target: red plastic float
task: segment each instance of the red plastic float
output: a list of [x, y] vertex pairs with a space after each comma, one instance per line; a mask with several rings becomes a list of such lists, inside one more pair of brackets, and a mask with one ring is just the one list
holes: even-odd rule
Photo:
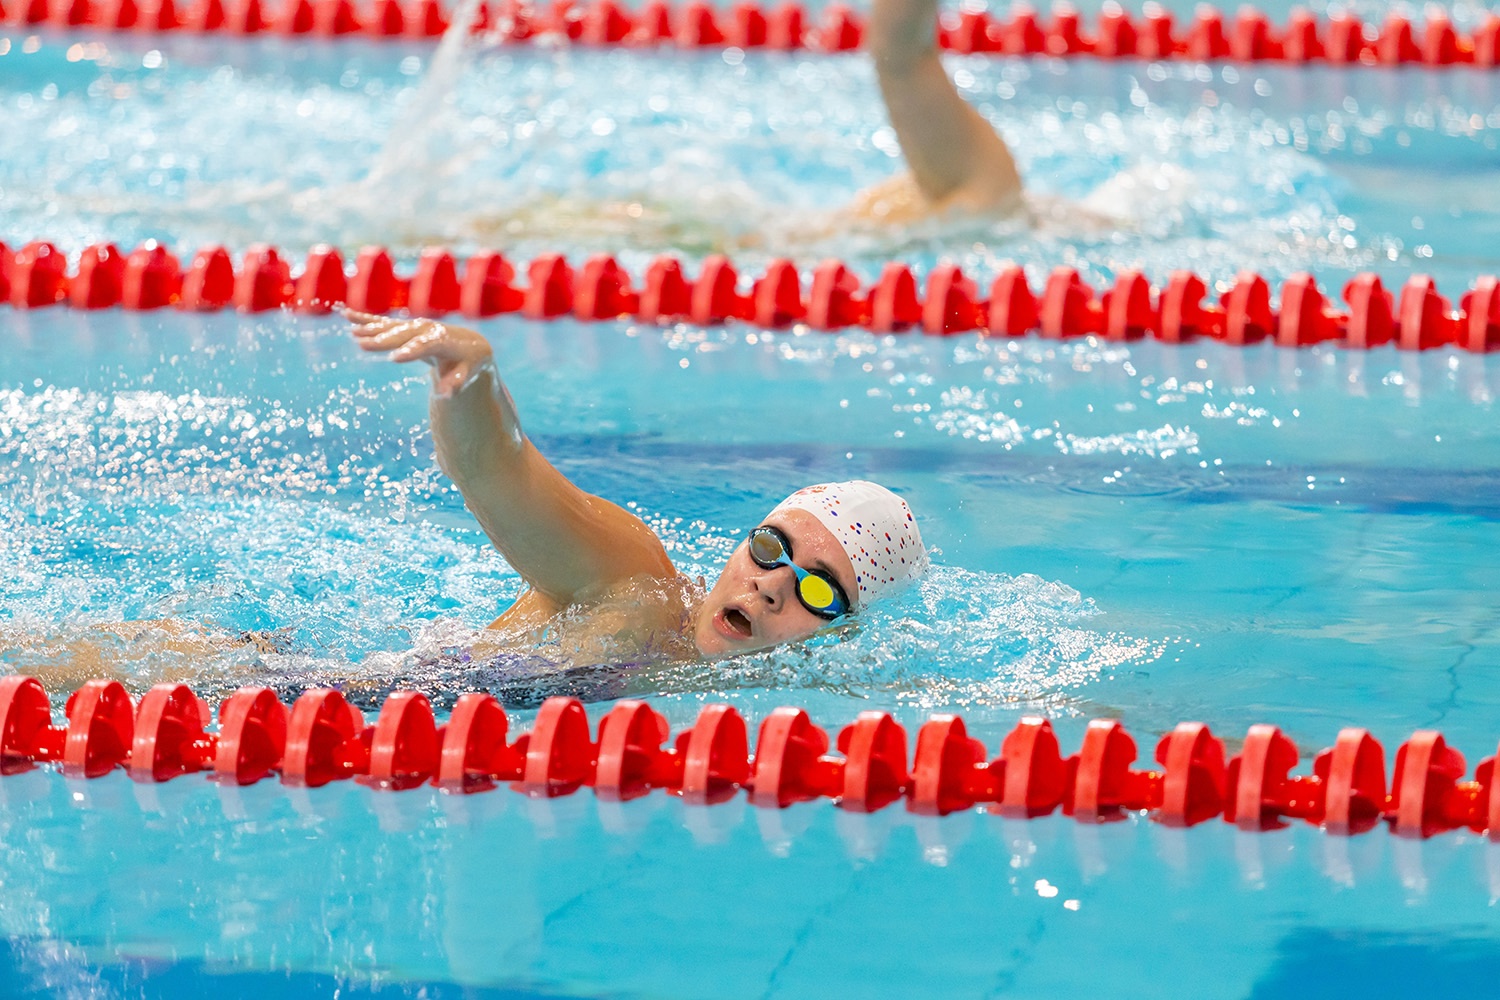
[[1295, 10], [1290, 14], [1282, 41], [1283, 57], [1286, 61], [1294, 63], [1307, 63], [1325, 59], [1326, 51], [1319, 34], [1319, 24], [1315, 15], [1306, 10]]
[[1453, 342], [1461, 324], [1450, 315], [1448, 301], [1437, 292], [1435, 282], [1427, 275], [1413, 275], [1402, 289], [1397, 316], [1397, 343], [1402, 349], [1419, 351], [1438, 347]]
[[142, 698], [136, 711], [132, 746], [128, 761], [128, 769], [132, 777], [139, 781], [161, 782], [186, 773], [200, 771], [212, 766], [216, 748], [205, 735], [207, 709], [186, 684], [156, 684]]
[[544, 254], [533, 260], [528, 269], [528, 287], [523, 291], [522, 314], [531, 319], [549, 319], [569, 314], [574, 311], [574, 296], [573, 271], [560, 253]]
[[280, 257], [276, 249], [265, 244], [256, 244], [249, 248], [235, 281], [233, 302], [238, 311], [248, 313], [279, 309], [291, 300], [293, 287], [291, 281], [289, 264]]
[[1159, 741], [1154, 755], [1157, 762], [1164, 765], [1160, 804], [1154, 816], [1165, 825], [1180, 827], [1192, 826], [1219, 815], [1225, 806], [1226, 772], [1223, 743], [1202, 723], [1182, 722]]
[[1418, 732], [1398, 749], [1394, 764], [1394, 774], [1386, 815], [1395, 833], [1402, 837], [1423, 838], [1468, 824], [1473, 797], [1458, 786], [1466, 767], [1463, 755], [1447, 745], [1442, 733], [1427, 730]]
[[1237, 346], [1252, 344], [1271, 336], [1275, 328], [1270, 302], [1269, 284], [1262, 276], [1242, 271], [1222, 300], [1224, 319], [1221, 336], [1226, 343]]
[[129, 696], [118, 681], [92, 680], [69, 696], [65, 709], [67, 722], [60, 761], [63, 773], [74, 777], [95, 778], [107, 773], [128, 760], [133, 740], [134, 726], [133, 710]]
[[858, 278], [840, 261], [830, 260], [822, 262], [815, 270], [808, 302], [806, 318], [808, 325], [815, 329], [832, 331], [861, 322], [862, 304], [856, 293], [860, 290]]
[[554, 697], [546, 700], [539, 711], [532, 731], [517, 741], [516, 750], [524, 756], [524, 765], [518, 787], [530, 795], [547, 797], [570, 794], [586, 783], [592, 776], [596, 760], [596, 751], [589, 734], [589, 723], [581, 702], [572, 698]]
[[388, 249], [368, 246], [359, 252], [350, 277], [337, 248], [316, 246], [296, 276], [275, 247], [250, 247], [238, 271], [222, 246], [203, 249], [183, 274], [175, 256], [155, 243], [146, 243], [123, 258], [111, 244], [86, 248], [75, 273], [69, 276], [64, 256], [55, 245], [37, 240], [13, 255], [0, 244], [0, 294], [15, 308], [38, 308], [64, 301], [81, 308], [153, 309], [174, 303], [188, 310], [215, 310], [231, 305], [247, 313], [286, 307], [319, 314], [345, 303], [364, 312], [385, 313], [404, 308], [417, 315], [487, 317], [520, 310], [527, 318], [630, 319], [653, 323], [688, 321], [704, 325], [740, 320], [771, 329], [799, 323], [825, 331], [856, 325], [878, 334], [899, 333], [918, 325], [931, 334], [952, 334], [976, 329], [987, 335], [1017, 337], [1034, 330], [1049, 338], [1096, 336], [1119, 342], [1150, 337], [1172, 344], [1203, 336], [1240, 346], [1271, 338], [1279, 345], [1297, 347], [1327, 343], [1359, 350], [1395, 343], [1404, 351], [1449, 347], [1481, 353], [1500, 348], [1500, 296], [1494, 276], [1480, 276], [1454, 309], [1429, 276], [1415, 274], [1402, 288], [1399, 305], [1376, 274], [1357, 274], [1342, 290], [1347, 312], [1336, 309], [1308, 274], [1293, 274], [1281, 287], [1279, 311], [1264, 276], [1242, 271], [1216, 304], [1203, 277], [1177, 270], [1157, 293], [1139, 271], [1123, 270], [1104, 294], [1096, 294], [1073, 268], [1054, 268], [1039, 296], [1033, 293], [1021, 268], [1007, 265], [991, 282], [988, 300], [979, 299], [978, 285], [953, 264], [940, 264], [927, 275], [924, 289], [908, 266], [891, 261], [866, 291], [846, 264], [832, 259], [817, 266], [806, 298], [795, 263], [776, 258], [742, 295], [739, 274], [727, 257], [709, 256], [696, 281], [688, 281], [678, 260], [664, 255], [650, 264], [639, 290], [613, 256], [595, 254], [576, 272], [561, 254], [544, 253], [527, 264], [527, 287], [514, 287], [515, 269], [499, 252], [481, 250], [462, 263], [441, 247], [423, 251], [412, 278], [402, 278]]
[[314, 313], [327, 313], [337, 304], [346, 302], [348, 298], [347, 280], [344, 272], [342, 257], [337, 249], [326, 245], [318, 245], [310, 251], [306, 267], [296, 281], [292, 305], [299, 311]]
[[415, 274], [409, 283], [407, 295], [407, 308], [414, 316], [441, 317], [460, 309], [461, 290], [455, 261], [451, 254], [441, 248], [429, 248], [421, 253]]
[[686, 801], [697, 804], [712, 804], [729, 798], [749, 780], [748, 740], [746, 723], [733, 706], [718, 704], [704, 707], [693, 727], [678, 738], [676, 750], [681, 759], [681, 781], [676, 789]]
[[108, 308], [121, 304], [125, 261], [115, 244], [95, 244], [83, 250], [76, 275], [69, 282], [69, 303], [72, 308], [85, 310]]
[[[1136, 14], [1107, 2], [1091, 28], [1074, 8], [1059, 5], [1048, 20], [1021, 6], [999, 20], [982, 11], [962, 11], [939, 26], [939, 44], [956, 52], [1075, 57], [1307, 62], [1322, 61], [1345, 65], [1496, 66], [1500, 61], [1500, 20], [1491, 15], [1467, 35], [1458, 31], [1444, 12], [1434, 11], [1420, 28], [1394, 14], [1371, 39], [1358, 19], [1337, 14], [1325, 23], [1306, 10], [1294, 10], [1280, 29], [1260, 10], [1243, 6], [1229, 19], [1212, 7], [1200, 7], [1181, 38], [1175, 37], [1172, 14], [1154, 6]], [[538, 5], [506, 0], [481, 6], [470, 31], [493, 30], [509, 43], [523, 43], [540, 35], [591, 46], [672, 44], [687, 49], [722, 46], [847, 52], [862, 46], [864, 17], [844, 5], [829, 5], [817, 26], [809, 31], [807, 10], [792, 1], [768, 10], [751, 1], [722, 8], [697, 0], [676, 5], [650, 0], [634, 15], [616, 0]], [[136, 31], [188, 30], [246, 35], [268, 30], [295, 36], [430, 39], [445, 33], [450, 13], [441, 0], [374, 0], [365, 7], [351, 0], [277, 0], [268, 12], [260, 0], [198, 0], [179, 9], [176, 0], [27, 0], [10, 16], [13, 23], [95, 27]]]
[[605, 799], [626, 800], [646, 794], [651, 788], [668, 786], [675, 778], [675, 769], [668, 760], [669, 754], [662, 745], [669, 735], [667, 720], [644, 702], [627, 700], [616, 704], [600, 722], [596, 765], [593, 786], [597, 795]]
[[1330, 309], [1326, 299], [1318, 289], [1312, 274], [1298, 273], [1287, 279], [1282, 288], [1281, 305], [1276, 324], [1276, 343], [1281, 346], [1294, 347], [1311, 345], [1338, 339], [1343, 335], [1340, 326], [1341, 316]]
[[[180, 263], [175, 255], [153, 241], [136, 248], [126, 259], [122, 283], [122, 306], [128, 310], [154, 310], [180, 302], [182, 297], [183, 277]], [[223, 265], [232, 268], [226, 254]]]
[[855, 812], [875, 812], [905, 794], [909, 779], [906, 762], [905, 730], [886, 712], [868, 711], [861, 713], [854, 723], [841, 730], [837, 739], [838, 751], [844, 755], [838, 804], [843, 808]]
[[631, 289], [629, 276], [612, 256], [600, 254], [589, 258], [580, 272], [573, 293], [573, 314], [581, 320], [594, 321], [613, 319], [633, 314], [638, 304], [638, 298]]
[[465, 317], [484, 318], [521, 309], [525, 296], [511, 285], [516, 275], [513, 266], [498, 252], [486, 251], [475, 254], [467, 260], [460, 292], [459, 310]]
[[829, 52], [848, 52], [860, 48], [863, 40], [864, 29], [862, 21], [849, 7], [841, 4], [832, 4], [825, 8], [822, 22], [819, 26], [813, 47]]
[[1500, 283], [1494, 276], [1482, 276], [1477, 280], [1473, 290], [1465, 294], [1461, 302], [1462, 319], [1456, 333], [1456, 344], [1464, 349], [1474, 353], [1483, 353], [1500, 347]]
[[1158, 339], [1168, 343], [1182, 343], [1200, 336], [1211, 336], [1216, 329], [1221, 328], [1222, 313], [1204, 305], [1203, 300], [1207, 293], [1207, 286], [1201, 278], [1191, 272], [1179, 270], [1171, 273], [1168, 284], [1161, 294], [1159, 302], [1159, 324], [1157, 328]]
[[758, 736], [753, 769], [747, 785], [752, 803], [765, 807], [784, 808], [794, 803], [817, 798], [837, 796], [842, 785], [842, 763], [825, 756], [830, 746], [827, 732], [813, 724], [805, 710], [783, 706], [775, 710], [763, 721]]
[[893, 262], [885, 265], [880, 277], [867, 298], [867, 315], [864, 323], [871, 332], [885, 334], [905, 331], [922, 319], [923, 307], [917, 296], [917, 285], [912, 272], [903, 264]]
[[660, 256], [649, 265], [640, 297], [637, 318], [647, 322], [663, 322], [686, 316], [690, 306], [692, 290], [686, 279], [679, 261], [668, 256]]
[[1026, 818], [1049, 814], [1063, 803], [1067, 793], [1067, 766], [1061, 757], [1058, 741], [1049, 721], [1038, 717], [1025, 717], [1003, 740], [998, 765], [999, 795], [997, 811], [1006, 816]]
[[754, 282], [746, 318], [756, 325], [768, 328], [781, 328], [803, 319], [808, 313], [801, 296], [799, 275], [794, 264], [786, 259], [776, 259], [771, 262], [764, 276]]
[[921, 317], [922, 328], [927, 334], [940, 335], [971, 331], [983, 325], [974, 282], [965, 277], [957, 265], [946, 263], [938, 266], [929, 274]]
[[1007, 55], [1033, 55], [1047, 52], [1047, 37], [1041, 26], [1035, 11], [1023, 6], [1018, 6], [1012, 10], [1012, 18], [1001, 29], [1002, 42], [1000, 51]]
[[[1324, 56], [1331, 63], [1346, 65], [1357, 65], [1365, 62], [1364, 55], [1369, 46], [1369, 42], [1364, 33], [1364, 25], [1358, 18], [1347, 15], [1337, 15], [1330, 18], [1324, 34]], [[1368, 63], [1373, 65], [1375, 60], [1372, 56]]]
[[628, 10], [611, 0], [599, 0], [587, 8], [582, 17], [579, 40], [583, 44], [597, 46], [613, 45], [623, 42], [631, 33], [633, 27]]
[[725, 256], [715, 254], [705, 259], [699, 278], [692, 285], [687, 317], [693, 322], [702, 325], [715, 325], [742, 314], [742, 304], [736, 290], [738, 276], [733, 266]]
[[1357, 834], [1369, 830], [1379, 821], [1386, 799], [1386, 777], [1383, 748], [1366, 730], [1348, 727], [1340, 732], [1334, 746], [1321, 752], [1315, 759], [1314, 772], [1325, 786], [1322, 819], [1324, 827], [1330, 834]]
[[1127, 810], [1141, 810], [1155, 808], [1161, 804], [1161, 775], [1157, 772], [1132, 770], [1130, 766], [1137, 757], [1136, 743], [1118, 720], [1094, 720], [1088, 725], [1079, 754], [1068, 760], [1068, 788], [1062, 805], [1065, 813], [1085, 822], [1101, 822], [1123, 819]]
[[347, 285], [348, 305], [354, 309], [371, 313], [382, 314], [404, 306], [406, 299], [406, 286], [396, 276], [392, 257], [386, 249], [377, 247], [366, 247], [361, 250], [356, 258], [355, 273]]
[[988, 761], [983, 742], [969, 738], [962, 719], [955, 715], [940, 715], [930, 718], [919, 730], [911, 768], [908, 807], [913, 812], [938, 815], [971, 808], [977, 803], [994, 802], [1000, 797], [995, 765]]
[[459, 698], [443, 731], [438, 770], [434, 780], [440, 787], [452, 792], [468, 792], [488, 790], [498, 781], [518, 781], [524, 767], [524, 756], [507, 745], [508, 718], [497, 700], [489, 694], [469, 693]]
[[403, 690], [387, 697], [373, 726], [334, 689], [305, 692], [289, 713], [268, 688], [244, 687], [219, 706], [217, 730], [209, 731], [210, 710], [185, 684], [157, 684], [135, 707], [116, 681], [92, 680], [68, 697], [63, 725], [54, 725], [48, 695], [34, 677], [0, 677], [0, 775], [54, 762], [68, 775], [93, 779], [124, 765], [137, 781], [160, 782], [194, 771], [243, 786], [280, 771], [283, 783], [313, 787], [349, 777], [376, 788], [399, 790], [430, 782], [450, 792], [480, 792], [506, 781], [533, 795], [565, 795], [589, 785], [603, 798], [628, 799], [661, 788], [703, 805], [725, 800], [744, 788], [755, 806], [777, 808], [825, 797], [852, 811], [872, 813], [904, 797], [911, 812], [941, 815], [982, 805], [1014, 818], [1047, 815], [1058, 807], [1081, 822], [1102, 822], [1141, 812], [1166, 825], [1190, 826], [1220, 815], [1247, 830], [1273, 829], [1299, 819], [1341, 836], [1366, 832], [1384, 818], [1398, 836], [1424, 837], [1465, 828], [1500, 840], [1500, 794], [1492, 755], [1464, 781], [1465, 759], [1435, 731], [1420, 731], [1398, 749], [1388, 795], [1381, 744], [1363, 729], [1343, 729], [1333, 746], [1316, 755], [1311, 774], [1294, 775], [1298, 748], [1274, 725], [1252, 726], [1239, 753], [1226, 766], [1223, 745], [1202, 723], [1182, 723], [1159, 740], [1154, 754], [1163, 771], [1135, 770], [1136, 742], [1117, 719], [1090, 722], [1078, 755], [1064, 759], [1049, 721], [1023, 717], [991, 761], [957, 715], [935, 715], [920, 728], [909, 772], [904, 729], [884, 712], [866, 712], [838, 734], [839, 757], [828, 753], [828, 736], [798, 708], [777, 708], [760, 726], [754, 758], [749, 756], [746, 724], [734, 707], [712, 704], [667, 746], [667, 720], [642, 701], [622, 701], [601, 719], [597, 744], [591, 739], [586, 711], [577, 699], [553, 698], [544, 703], [531, 730], [508, 745], [508, 718], [492, 695], [468, 693], [457, 700], [447, 725], [439, 729], [426, 696]]
[[805, 27], [806, 15], [803, 9], [795, 2], [787, 2], [776, 8], [770, 15], [767, 22], [766, 47], [783, 51], [805, 48]]
[[25, 245], [7, 260], [11, 306], [18, 309], [39, 308], [53, 305], [66, 300], [67, 294], [66, 260], [54, 244], [36, 240]]
[[1151, 299], [1150, 285], [1144, 275], [1137, 271], [1127, 270], [1120, 273], [1113, 288], [1104, 293], [1101, 304], [1103, 315], [1102, 335], [1109, 341], [1128, 341], [1144, 338], [1157, 324], [1157, 313]]
[[1226, 779], [1229, 793], [1224, 810], [1224, 819], [1245, 829], [1256, 830], [1272, 829], [1284, 826], [1282, 817], [1309, 818], [1322, 811], [1317, 778], [1292, 778], [1289, 773], [1299, 760], [1298, 748], [1275, 726], [1257, 725], [1250, 728], [1241, 753], [1230, 760]]
[[1087, 335], [1093, 326], [1090, 315], [1093, 292], [1081, 279], [1075, 268], [1058, 267], [1052, 271], [1043, 290], [1037, 313], [1037, 326], [1042, 337], [1060, 339]]
[[289, 785], [317, 787], [339, 779], [352, 777], [358, 770], [368, 770], [369, 746], [361, 713], [336, 690], [318, 689], [303, 694], [293, 705], [288, 722], [282, 767], [282, 780]]
[[184, 309], [199, 311], [216, 311], [224, 308], [233, 301], [236, 281], [232, 262], [227, 251], [222, 247], [212, 247], [201, 250], [196, 254], [182, 279], [180, 304]]
[[994, 280], [991, 286], [984, 331], [992, 336], [1017, 337], [1037, 328], [1040, 318], [1037, 302], [1027, 282], [1024, 271], [1018, 266], [1012, 265], [1005, 268]]

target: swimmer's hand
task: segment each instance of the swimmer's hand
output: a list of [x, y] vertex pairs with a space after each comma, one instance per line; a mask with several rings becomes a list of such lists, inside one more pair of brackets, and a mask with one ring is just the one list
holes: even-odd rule
[[358, 345], [367, 352], [385, 352], [391, 360], [399, 362], [424, 361], [433, 367], [433, 391], [438, 397], [451, 398], [493, 364], [493, 351], [487, 340], [480, 334], [470, 329], [429, 319], [413, 318], [405, 319], [374, 315], [345, 308], [342, 313], [354, 326], [352, 332]]

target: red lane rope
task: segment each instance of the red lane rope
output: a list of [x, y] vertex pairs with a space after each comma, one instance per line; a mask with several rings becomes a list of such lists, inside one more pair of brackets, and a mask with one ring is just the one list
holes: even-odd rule
[[241, 786], [278, 774], [286, 785], [313, 787], [348, 778], [379, 789], [404, 789], [430, 783], [457, 794], [487, 791], [501, 782], [532, 796], [554, 797], [591, 787], [599, 798], [623, 801], [659, 789], [703, 805], [726, 801], [743, 790], [757, 807], [777, 808], [824, 797], [853, 812], [874, 812], [901, 800], [915, 813], [938, 815], [985, 806], [992, 812], [1025, 819], [1061, 811], [1081, 822], [1098, 824], [1138, 811], [1167, 826], [1191, 826], [1219, 817], [1246, 830], [1270, 830], [1300, 819], [1337, 835], [1357, 835], [1385, 822], [1396, 835], [1419, 838], [1464, 828], [1500, 841], [1500, 787], [1494, 782], [1495, 757], [1484, 758], [1467, 781], [1465, 757], [1434, 730], [1419, 731], [1398, 748], [1388, 782], [1384, 748], [1364, 729], [1344, 728], [1332, 746], [1314, 755], [1310, 774], [1291, 774], [1301, 758], [1296, 745], [1274, 725], [1250, 726], [1240, 754], [1226, 758], [1225, 744], [1202, 723], [1181, 723], [1157, 742], [1153, 757], [1161, 770], [1137, 769], [1137, 743], [1118, 720], [1092, 720], [1077, 754], [1065, 758], [1049, 720], [1027, 716], [1006, 736], [994, 758], [957, 715], [934, 715], [920, 727], [910, 759], [905, 729], [886, 712], [864, 711], [833, 740], [799, 708], [779, 707], [761, 722], [752, 757], [747, 724], [734, 707], [717, 703], [703, 708], [693, 726], [672, 737], [666, 719], [643, 701], [621, 701], [601, 718], [595, 734], [581, 702], [558, 696], [544, 702], [530, 732], [512, 737], [504, 708], [489, 694], [461, 695], [446, 726], [438, 727], [427, 697], [409, 690], [390, 695], [372, 726], [336, 689], [308, 690], [288, 710], [267, 687], [244, 687], [217, 708], [218, 730], [207, 731], [215, 713], [184, 684], [158, 684], [135, 705], [119, 681], [92, 680], [67, 698], [65, 724], [53, 726], [49, 697], [37, 679], [14, 675], [0, 679], [0, 774], [54, 762], [69, 776], [94, 778], [124, 767], [137, 782], [161, 782], [195, 771]]
[[[1072, 58], [1308, 63], [1360, 66], [1469, 65], [1492, 68], [1500, 64], [1500, 16], [1490, 15], [1471, 35], [1458, 32], [1445, 12], [1433, 13], [1420, 28], [1395, 13], [1377, 27], [1345, 14], [1323, 21], [1308, 11], [1295, 11], [1281, 27], [1253, 7], [1243, 7], [1230, 19], [1213, 7], [1201, 6], [1187, 25], [1177, 25], [1171, 13], [1157, 8], [1134, 14], [1110, 4], [1087, 26], [1077, 11], [1061, 5], [1048, 18], [1020, 5], [998, 18], [982, 11], [946, 14], [938, 30], [940, 45], [955, 52]], [[488, 0], [480, 7], [473, 31], [490, 31], [513, 43], [548, 34], [590, 46], [674, 46], [687, 49], [732, 47], [837, 52], [860, 49], [865, 34], [862, 16], [843, 4], [829, 5], [819, 20], [791, 1], [771, 9], [744, 1], [725, 11], [696, 0], [677, 6], [653, 0], [632, 12], [613, 0], [556, 0], [550, 5]], [[142, 31], [178, 30], [236, 35], [271, 34], [320, 37], [431, 38], [446, 32], [452, 13], [440, 0], [377, 0], [362, 6], [351, 0], [8, 0], [0, 0], [0, 24]]]
[[173, 253], [153, 241], [124, 254], [112, 243], [85, 248], [73, 273], [54, 244], [33, 241], [13, 253], [0, 243], [0, 300], [19, 310], [66, 304], [77, 309], [151, 310], [170, 306], [198, 312], [232, 308], [248, 313], [287, 308], [306, 313], [328, 313], [337, 303], [377, 314], [404, 309], [417, 316], [484, 318], [514, 312], [531, 319], [683, 321], [709, 326], [736, 319], [770, 329], [799, 325], [828, 332], [854, 326], [879, 334], [918, 330], [938, 336], [978, 330], [983, 335], [1017, 337], [1032, 333], [1055, 339], [1095, 336], [1112, 342], [1152, 338], [1173, 344], [1201, 337], [1241, 346], [1268, 340], [1289, 348], [1325, 343], [1357, 350], [1391, 344], [1410, 351], [1446, 347], [1481, 353], [1500, 348], [1500, 281], [1484, 275], [1452, 305], [1428, 275], [1412, 274], [1396, 295], [1373, 273], [1360, 274], [1344, 285], [1341, 308], [1304, 272], [1285, 279], [1275, 304], [1266, 278], [1244, 271], [1216, 298], [1205, 280], [1187, 270], [1173, 271], [1165, 284], [1155, 286], [1139, 271], [1121, 271], [1111, 288], [1096, 293], [1073, 268], [1056, 267], [1035, 291], [1018, 265], [1004, 268], [989, 283], [987, 294], [955, 264], [939, 264], [921, 286], [909, 267], [892, 261], [868, 288], [839, 260], [818, 264], [807, 287], [793, 262], [777, 259], [742, 292], [741, 277], [727, 257], [711, 255], [691, 281], [677, 259], [662, 255], [650, 264], [639, 286], [611, 255], [593, 255], [576, 269], [561, 254], [543, 253], [523, 267], [527, 284], [516, 285], [518, 268], [496, 251], [481, 251], [461, 264], [444, 248], [424, 250], [412, 275], [398, 275], [389, 250], [370, 246], [357, 253], [351, 275], [339, 250], [325, 245], [314, 248], [298, 273], [273, 246], [252, 245], [237, 267], [224, 247], [202, 248], [184, 268]]

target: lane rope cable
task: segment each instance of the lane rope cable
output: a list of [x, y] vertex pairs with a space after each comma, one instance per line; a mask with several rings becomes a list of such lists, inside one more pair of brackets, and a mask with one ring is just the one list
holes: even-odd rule
[[[1060, 4], [1047, 17], [1021, 4], [998, 16], [982, 11], [949, 12], [939, 22], [940, 46], [955, 53], [1066, 58], [1258, 62], [1355, 66], [1500, 67], [1500, 16], [1492, 12], [1469, 33], [1460, 32], [1446, 12], [1432, 6], [1420, 28], [1394, 12], [1381, 25], [1368, 25], [1348, 13], [1322, 19], [1308, 10], [1295, 10], [1279, 27], [1265, 13], [1247, 5], [1231, 17], [1204, 4], [1184, 26], [1171, 13], [1150, 2], [1137, 14], [1107, 2], [1092, 25], [1076, 9]], [[830, 4], [817, 19], [798, 3], [785, 3], [770, 9], [745, 1], [723, 10], [697, 0], [679, 5], [652, 0], [633, 11], [612, 0], [534, 4], [505, 0], [485, 0], [471, 30], [505, 42], [522, 43], [543, 36], [588, 46], [769, 49], [787, 51], [846, 52], [862, 49], [866, 27], [862, 14], [843, 4]], [[439, 37], [449, 28], [453, 11], [434, 0], [213, 0], [0, 0], [0, 26], [98, 29], [140, 32], [181, 31], [235, 36], [274, 35], [337, 38], [423, 39]]]
[[984, 289], [952, 262], [930, 269], [923, 284], [906, 264], [888, 262], [869, 286], [841, 261], [828, 259], [811, 270], [808, 281], [789, 259], [772, 260], [761, 275], [746, 283], [726, 256], [709, 255], [691, 280], [676, 257], [658, 256], [638, 284], [610, 254], [593, 254], [575, 269], [561, 253], [543, 253], [520, 268], [497, 251], [481, 251], [460, 262], [444, 248], [422, 250], [413, 273], [399, 276], [390, 251], [372, 246], [357, 252], [351, 274], [338, 248], [314, 246], [298, 273], [276, 247], [253, 244], [236, 263], [222, 245], [200, 249], [184, 267], [177, 256], [154, 240], [125, 253], [110, 242], [87, 247], [70, 273], [66, 255], [50, 242], [34, 241], [13, 252], [0, 243], [0, 300], [21, 311], [63, 304], [78, 309], [217, 311], [232, 308], [247, 314], [282, 309], [324, 315], [340, 304], [381, 315], [403, 309], [416, 316], [482, 319], [513, 312], [532, 320], [686, 322], [709, 326], [737, 320], [772, 330], [796, 325], [829, 332], [851, 327], [882, 335], [917, 330], [934, 336], [966, 333], [1012, 338], [1033, 334], [1057, 340], [1089, 336], [1119, 342], [1150, 338], [1173, 344], [1203, 338], [1241, 346], [1266, 341], [1291, 348], [1325, 343], [1353, 350], [1392, 344], [1403, 350], [1457, 349], [1480, 354], [1500, 348], [1500, 280], [1481, 275], [1454, 305], [1427, 274], [1412, 274], [1395, 294], [1375, 273], [1359, 273], [1342, 288], [1340, 305], [1322, 291], [1308, 272], [1288, 276], [1274, 302], [1269, 280], [1248, 270], [1217, 288], [1189, 270], [1172, 271], [1164, 284], [1154, 284], [1138, 270], [1120, 271], [1112, 287], [1097, 292], [1071, 267], [1056, 267], [1035, 290], [1020, 266], [1003, 267]]
[[619, 701], [592, 726], [581, 701], [557, 696], [542, 703], [530, 732], [512, 735], [507, 714], [493, 695], [460, 695], [445, 726], [438, 726], [428, 697], [411, 690], [390, 694], [372, 725], [337, 689], [309, 689], [288, 709], [268, 687], [243, 687], [213, 710], [184, 683], [158, 683], [135, 704], [119, 681], [93, 679], [67, 697], [64, 723], [55, 726], [48, 694], [36, 678], [14, 674], [0, 680], [0, 773], [13, 774], [44, 762], [72, 778], [97, 778], [122, 767], [137, 782], [156, 783], [199, 772], [231, 785], [249, 785], [277, 774], [287, 786], [316, 787], [347, 778], [376, 789], [399, 790], [430, 783], [455, 794], [472, 794], [506, 784], [530, 796], [561, 797], [588, 787], [603, 800], [628, 800], [658, 789], [707, 806], [745, 793], [755, 806], [777, 809], [808, 800], [829, 799], [844, 810], [869, 814], [901, 801], [915, 814], [940, 815], [982, 806], [1005, 817], [1030, 818], [1062, 812], [1082, 823], [1102, 823], [1140, 812], [1167, 826], [1190, 827], [1218, 817], [1247, 831], [1272, 830], [1300, 820], [1342, 837], [1386, 825], [1397, 836], [1418, 839], [1465, 828], [1500, 842], [1500, 787], [1494, 782], [1495, 756], [1482, 760], [1469, 780], [1464, 756], [1434, 730], [1417, 731], [1397, 749], [1389, 775], [1383, 746], [1367, 730], [1350, 727], [1313, 757], [1311, 773], [1293, 774], [1303, 754], [1276, 725], [1252, 725], [1234, 757], [1204, 723], [1182, 722], [1156, 742], [1153, 757], [1160, 769], [1137, 768], [1138, 744], [1117, 719], [1090, 721], [1078, 753], [1064, 757], [1050, 720], [1022, 717], [993, 757], [956, 714], [934, 715], [921, 725], [910, 757], [906, 730], [886, 711], [864, 711], [832, 739], [800, 708], [780, 707], [761, 721], [752, 756], [747, 722], [730, 704], [708, 704], [691, 727], [672, 736], [667, 719], [642, 700]]

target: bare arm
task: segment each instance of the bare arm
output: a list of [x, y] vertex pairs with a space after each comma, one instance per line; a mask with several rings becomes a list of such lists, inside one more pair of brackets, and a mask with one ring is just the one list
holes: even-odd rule
[[1009, 148], [987, 121], [962, 98], [942, 66], [936, 40], [938, 0], [874, 0], [869, 30], [869, 42], [884, 102], [915, 182], [926, 199], [938, 208], [954, 206], [987, 210], [1009, 210], [1019, 205], [1022, 184]]
[[669, 578], [677, 575], [658, 537], [638, 518], [614, 504], [582, 491], [554, 468], [525, 437], [513, 402], [498, 374], [488, 342], [475, 331], [427, 320], [400, 320], [347, 311], [357, 342], [367, 351], [387, 352], [393, 361], [429, 361], [435, 371], [430, 411], [439, 464], [459, 488], [467, 505], [500, 553], [540, 595], [562, 608], [625, 579], [641, 575]]

